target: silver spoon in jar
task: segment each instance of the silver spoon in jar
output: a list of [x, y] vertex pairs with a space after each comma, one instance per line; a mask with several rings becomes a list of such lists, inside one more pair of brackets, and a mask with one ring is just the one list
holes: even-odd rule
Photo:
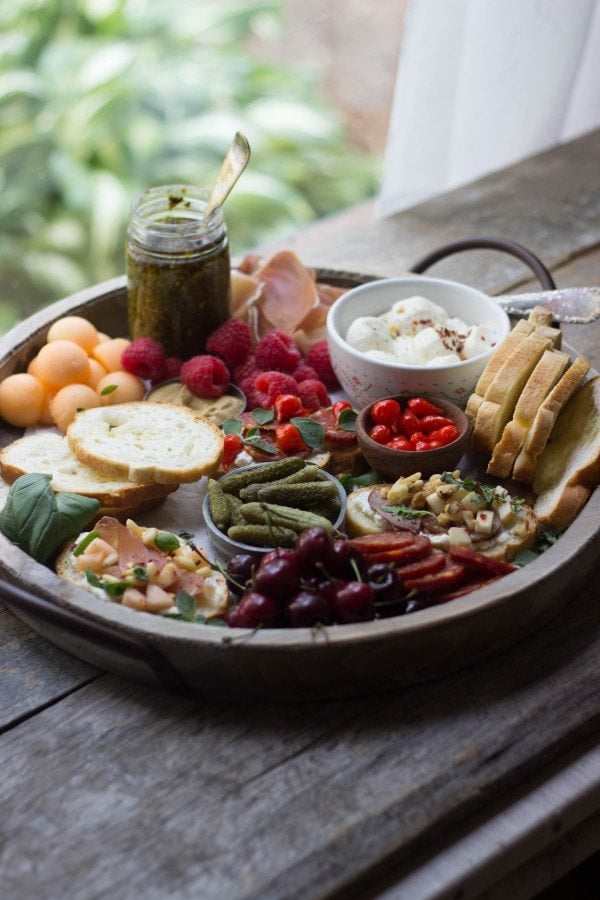
[[204, 215], [205, 219], [216, 209], [222, 206], [231, 191], [247, 165], [250, 158], [250, 147], [247, 139], [240, 131], [236, 133], [211, 190]]

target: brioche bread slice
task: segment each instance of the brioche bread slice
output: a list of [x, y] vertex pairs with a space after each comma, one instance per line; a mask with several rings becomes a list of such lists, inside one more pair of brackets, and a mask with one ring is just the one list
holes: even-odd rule
[[78, 414], [67, 430], [67, 439], [71, 450], [78, 460], [108, 476], [125, 478], [136, 483], [154, 481], [163, 484], [177, 484], [197, 481], [202, 475], [213, 473], [219, 467], [223, 446], [223, 435], [215, 424], [186, 407], [166, 403], [132, 402], [84, 410]]
[[474, 392], [469, 398], [465, 411], [472, 425], [474, 424], [482, 401], [488, 389], [492, 383], [498, 371], [509, 358], [517, 346], [530, 334], [534, 331], [534, 323], [521, 319], [516, 324], [512, 330], [498, 346], [492, 355], [478, 381]]
[[38, 433], [18, 439], [5, 447], [0, 454], [0, 472], [6, 483], [11, 484], [20, 476], [30, 473], [40, 473], [52, 476], [50, 485], [54, 491], [71, 492], [98, 499], [102, 507], [110, 508], [117, 507], [136, 509], [144, 501], [156, 499], [160, 502], [168, 494], [177, 489], [177, 485], [167, 485], [151, 482], [139, 484], [105, 475], [79, 462], [71, 452], [66, 437], [53, 433]]
[[506, 424], [499, 442], [494, 447], [492, 456], [487, 468], [488, 474], [508, 478], [513, 465], [530, 427], [541, 404], [565, 371], [569, 363], [569, 355], [556, 351], [545, 350], [529, 378], [516, 404], [512, 420]]
[[569, 526], [586, 502], [593, 489], [600, 481], [600, 376], [595, 376], [565, 406], [558, 417], [549, 442], [538, 460], [532, 487], [538, 496], [534, 505], [534, 511], [542, 524], [561, 531]]
[[511, 417], [518, 399], [529, 377], [545, 350], [551, 348], [551, 341], [534, 332], [525, 337], [515, 348], [498, 370], [479, 407], [472, 436], [472, 443], [475, 450], [492, 453], [506, 424]]
[[537, 460], [544, 449], [560, 411], [579, 386], [590, 368], [590, 364], [584, 357], [578, 357], [562, 376], [538, 409], [514, 464], [512, 475], [514, 479], [523, 483], [529, 484], [533, 481]]

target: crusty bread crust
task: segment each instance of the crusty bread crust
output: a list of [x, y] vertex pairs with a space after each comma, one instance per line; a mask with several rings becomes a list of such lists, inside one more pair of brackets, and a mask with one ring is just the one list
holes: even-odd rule
[[590, 363], [584, 357], [578, 357], [564, 373], [537, 411], [526, 437], [522, 448], [514, 463], [512, 477], [522, 483], [531, 484], [533, 480], [538, 459], [546, 445], [560, 411], [569, 400], [582, 381], [590, 368]]
[[376, 534], [385, 531], [388, 527], [384, 521], [380, 523], [376, 522], [373, 518], [365, 513], [363, 508], [363, 504], [367, 499], [371, 491], [376, 487], [381, 487], [384, 485], [374, 485], [360, 488], [359, 488], [350, 493], [347, 499], [345, 522], [345, 526], [348, 534], [352, 537], [356, 537], [371, 534]]
[[478, 411], [484, 396], [491, 385], [497, 373], [511, 355], [517, 346], [530, 334], [535, 330], [532, 322], [520, 319], [505, 339], [501, 342], [492, 355], [478, 381], [474, 392], [467, 402], [466, 413], [472, 425], [475, 423]]
[[506, 424], [499, 442], [495, 445], [487, 470], [488, 474], [500, 477], [508, 477], [516, 457], [523, 443], [540, 405], [565, 371], [569, 362], [569, 355], [556, 351], [546, 350], [531, 374], [516, 404], [512, 420]]
[[177, 489], [177, 485], [168, 485], [149, 482], [140, 484], [104, 475], [78, 461], [71, 451], [65, 437], [54, 433], [44, 432], [23, 437], [6, 446], [0, 454], [0, 471], [3, 479], [10, 485], [21, 475], [35, 472], [52, 475], [50, 483], [53, 490], [71, 492], [97, 499], [103, 507], [124, 507], [135, 509], [144, 501], [156, 499], [159, 503], [170, 493]]
[[187, 407], [165, 403], [135, 402], [81, 411], [68, 428], [67, 439], [72, 452], [81, 462], [109, 476], [122, 477], [137, 483], [153, 481], [163, 484], [178, 484], [196, 481], [205, 474], [211, 474], [217, 470], [222, 456], [223, 436], [219, 428], [208, 419], [200, 416]]
[[563, 530], [570, 525], [587, 500], [592, 490], [600, 481], [600, 376], [595, 376], [566, 405], [558, 416], [549, 441], [538, 461], [532, 486], [537, 496], [534, 509], [541, 523], [557, 530]]
[[529, 377], [545, 350], [551, 346], [551, 342], [534, 331], [518, 344], [497, 372], [485, 395], [478, 412], [472, 436], [473, 449], [491, 454], [506, 424], [511, 417], [518, 399]]

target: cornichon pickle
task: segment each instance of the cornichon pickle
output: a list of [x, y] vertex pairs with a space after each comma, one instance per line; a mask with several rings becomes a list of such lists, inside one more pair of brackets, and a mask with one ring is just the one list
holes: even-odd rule
[[291, 475], [277, 480], [264, 483], [253, 483], [246, 487], [241, 489], [239, 495], [244, 502], [254, 501], [259, 499], [259, 491], [266, 486], [273, 487], [294, 484], [306, 484], [316, 482], [323, 482], [327, 480], [319, 468], [313, 465], [308, 465]]
[[211, 517], [218, 530], [225, 531], [230, 524], [230, 510], [226, 496], [222, 490], [219, 483], [213, 479], [209, 479], [208, 484], [208, 489], [209, 505]]
[[247, 524], [243, 525], [237, 525], [230, 527], [227, 533], [230, 538], [237, 541], [255, 546], [279, 546], [290, 547], [294, 545], [297, 536], [295, 531], [284, 527], [252, 524]]
[[238, 495], [241, 489], [255, 483], [263, 483], [273, 481], [294, 473], [305, 467], [305, 461], [295, 456], [259, 466], [253, 467], [244, 472], [235, 473], [220, 480], [221, 487], [224, 492]]
[[334, 530], [331, 522], [327, 518], [308, 511], [279, 505], [260, 502], [250, 502], [242, 505], [240, 511], [245, 520], [252, 524], [270, 525], [291, 529], [298, 533], [309, 527], [316, 526], [322, 527], [329, 531]]
[[243, 501], [231, 494], [223, 494], [227, 502], [229, 513], [229, 525], [234, 526], [244, 524], [244, 520], [240, 511]]
[[331, 499], [337, 497], [337, 490], [333, 482], [328, 481], [321, 483], [276, 485], [266, 484], [258, 490], [258, 500], [301, 509], [307, 509], [324, 504]]

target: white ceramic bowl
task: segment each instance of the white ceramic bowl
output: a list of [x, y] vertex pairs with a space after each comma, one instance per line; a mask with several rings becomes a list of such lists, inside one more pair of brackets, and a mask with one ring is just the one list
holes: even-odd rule
[[493, 348], [478, 356], [455, 364], [430, 367], [416, 366], [371, 359], [349, 345], [344, 339], [350, 324], [360, 316], [376, 316], [388, 311], [395, 302], [416, 295], [420, 295], [445, 308], [449, 316], [458, 317], [469, 325], [489, 323], [495, 327], [500, 343], [510, 331], [509, 318], [495, 300], [477, 289], [451, 281], [415, 275], [374, 281], [349, 290], [332, 305], [327, 318], [328, 343], [332, 364], [342, 387], [357, 408], [365, 406], [384, 396], [394, 396], [400, 394], [440, 394], [452, 402], [464, 407], [492, 353]]

